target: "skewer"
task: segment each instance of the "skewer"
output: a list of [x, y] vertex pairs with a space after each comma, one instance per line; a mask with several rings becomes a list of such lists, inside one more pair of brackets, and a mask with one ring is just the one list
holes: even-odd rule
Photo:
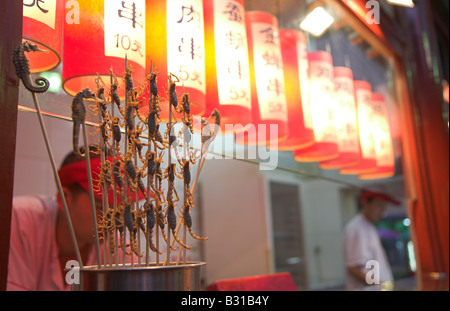
[[[156, 249], [159, 250], [159, 229], [158, 218], [157, 219], [155, 227], [155, 241]], [[159, 180], [157, 176], [157, 174], [155, 174], [155, 185], [156, 189], [160, 189], [161, 185]], [[160, 263], [159, 258], [159, 253], [157, 250], [156, 255], [156, 264], [158, 267]], [[155, 153], [156, 154], [158, 150], [156, 143], [154, 143], [154, 147]], [[159, 198], [160, 194], [158, 193], [154, 194]], [[155, 213], [155, 217], [160, 217], [156, 215]], [[158, 207], [157, 205], [156, 208]]]
[[37, 97], [35, 93], [31, 92], [34, 103], [36, 109], [39, 122], [41, 128], [47, 151], [51, 164], [54, 175], [56, 181], [59, 194], [63, 205], [64, 211], [69, 228], [71, 239], [73, 244], [77, 259], [80, 265], [80, 268], [83, 268], [83, 263], [81, 255], [79, 249], [71, 219], [67, 204], [58, 173], [51, 147], [49, 141], [48, 135], [45, 126], [41, 112], [39, 103]]
[[[21, 79], [26, 89], [30, 91], [33, 99], [42, 133], [51, 165], [55, 180], [56, 180], [58, 191], [63, 205], [64, 211], [68, 225], [71, 238], [76, 256], [79, 264], [82, 269], [83, 264], [76, 237], [65, 197], [52, 151], [40, 108], [39, 102], [35, 93], [36, 92], [44, 92], [48, 90], [49, 84], [47, 80], [40, 78], [41, 82], [45, 82], [43, 88], [39, 87], [40, 88], [33, 87], [29, 85], [29, 81], [31, 81], [31, 77], [28, 60], [25, 54], [25, 45], [30, 44], [26, 41], [17, 46], [14, 51], [13, 60], [15, 67], [17, 76]], [[40, 49], [36, 47], [36, 51], [44, 52], [48, 53], [48, 51]]]
[[[183, 156], [186, 161], [189, 161], [189, 151], [190, 141], [187, 140], [185, 136], [185, 132], [183, 132], [183, 141], [184, 139], [183, 148]], [[182, 252], [183, 256], [183, 263], [187, 262], [186, 261], [186, 250], [184, 247], [180, 247], [179, 252], [177, 259], [177, 266], [179, 263], [180, 255]], [[183, 224], [183, 232], [182, 241], [185, 246], [186, 244], [186, 225], [184, 221], [183, 220], [182, 216], [180, 216], [180, 223], [182, 220]], [[188, 191], [188, 189], [186, 189], [186, 185], [184, 185], [183, 188], [183, 210], [185, 207], [188, 199], [189, 199], [187, 195], [186, 196], [186, 191]], [[184, 86], [184, 82], [182, 88], [183, 95], [185, 91]], [[184, 213], [181, 214], [184, 215]], [[185, 128], [184, 131], [186, 130]]]
[[[149, 248], [150, 250], [149, 242], [150, 236], [149, 232], [150, 230], [149, 225], [147, 220], [146, 235], [146, 266], [149, 266], [150, 261]], [[146, 199], [148, 203], [150, 200], [151, 183], [150, 180], [149, 168], [147, 166], [147, 197]], [[148, 143], [148, 149], [147, 153], [149, 156], [152, 148], [151, 140], [149, 136]], [[153, 101], [153, 96], [151, 92], [151, 90], [149, 90], [149, 102], [148, 104], [150, 108], [151, 104], [152, 99]], [[153, 64], [151, 59], [150, 68], [150, 74], [152, 73], [153, 69]], [[150, 132], [149, 135], [150, 137]]]
[[[125, 139], [124, 141], [125, 145], [124, 150], [125, 158], [128, 151], [129, 140], [128, 139], [128, 127], [125, 123]], [[123, 244], [124, 252], [124, 266], [125, 266], [126, 244], [126, 231], [127, 229], [124, 220], [124, 246]], [[126, 86], [125, 87], [125, 115], [127, 110], [128, 102], [128, 92]], [[125, 176], [124, 185], [125, 192], [125, 196], [128, 200], [128, 184], [127, 179]], [[130, 249], [131, 265], [132, 269], [134, 266], [134, 258], [132, 249], [132, 245], [130, 245]], [[127, 54], [125, 54], [125, 73], [128, 69], [128, 65]], [[131, 242], [131, 230], [130, 233], [130, 244]], [[133, 197], [131, 193], [131, 200], [133, 200]]]
[[[170, 239], [170, 235], [171, 231], [170, 228], [169, 223], [168, 221], [167, 228], [168, 228], [167, 232], [167, 244], [166, 259], [164, 265], [170, 265], [170, 256], [171, 244], [169, 243]], [[169, 105], [169, 120], [168, 124], [169, 138], [171, 133], [172, 127], [172, 108], [170, 102]], [[171, 162], [171, 147], [169, 144], [168, 161], [168, 165], [170, 168]]]
[[85, 123], [83, 120], [82, 125], [83, 136], [85, 148], [85, 154], [87, 169], [88, 180], [90, 197], [92, 214], [94, 227], [95, 242], [98, 265], [99, 269], [101, 266], [101, 260], [99, 242], [97, 222], [96, 209], [94, 193], [93, 189], [92, 174], [90, 159], [90, 154], [87, 137], [87, 132]]
[[[113, 180], [114, 193], [113, 202], [113, 210], [114, 210], [112, 222], [114, 237], [114, 241], [115, 267], [118, 267], [119, 263], [118, 246], [118, 234], [116, 226], [116, 221], [115, 217], [117, 210], [117, 185], [115, 180]], [[112, 136], [113, 146], [112, 154], [113, 158], [113, 164], [112, 162], [113, 167], [115, 167], [116, 159], [116, 142], [114, 138]], [[111, 66], [110, 71], [110, 91], [112, 90], [113, 80], [113, 71]], [[112, 103], [111, 106], [111, 114], [113, 120], [115, 116], [115, 110], [114, 103]], [[112, 98], [111, 93], [110, 96]]]
[[[103, 251], [105, 266], [107, 265], [106, 259], [108, 259], [108, 263], [112, 266], [112, 256], [111, 251], [109, 247], [109, 243], [106, 242], [109, 241], [110, 232], [107, 231], [105, 227], [102, 230], [102, 232], [104, 243]], [[104, 177], [102, 188], [102, 208], [103, 218], [106, 214], [108, 209], [108, 187], [106, 179]], [[107, 151], [106, 142], [100, 129], [100, 146], [101, 146], [100, 150], [101, 162], [101, 171], [105, 166], [105, 157], [107, 157]], [[99, 101], [97, 106], [99, 113], [98, 117], [99, 119], [99, 126], [104, 122], [106, 122], [106, 115], [104, 116], [103, 108]], [[99, 76], [96, 80], [97, 86], [97, 98], [99, 94], [100, 82], [104, 83]]]

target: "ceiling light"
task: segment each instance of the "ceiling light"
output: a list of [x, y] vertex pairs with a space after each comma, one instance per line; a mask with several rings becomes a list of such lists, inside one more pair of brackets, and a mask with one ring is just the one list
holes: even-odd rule
[[414, 0], [387, 0], [387, 1], [389, 4], [403, 6], [413, 8], [415, 5], [413, 1]]
[[300, 28], [311, 33], [316, 36], [322, 35], [325, 31], [325, 30], [329, 28], [334, 21], [334, 18], [321, 7], [318, 7], [309, 13], [300, 25]]

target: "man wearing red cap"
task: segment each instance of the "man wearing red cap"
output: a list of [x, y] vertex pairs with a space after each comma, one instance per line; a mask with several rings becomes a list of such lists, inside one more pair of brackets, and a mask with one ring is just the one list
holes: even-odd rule
[[399, 202], [384, 194], [370, 191], [363, 190], [360, 195], [359, 200], [361, 209], [359, 213], [346, 224], [344, 231], [345, 263], [346, 267], [346, 288], [349, 290], [357, 290], [373, 284], [388, 284], [393, 281], [392, 271], [375, 226], [375, 223], [381, 219], [385, 211], [387, 201], [398, 205]]
[[[8, 269], [8, 290], [68, 290], [69, 287], [65, 280], [64, 270], [68, 261], [77, 259], [68, 224], [61, 199], [58, 193], [56, 196], [45, 196], [33, 195], [14, 198], [12, 212], [10, 250]], [[96, 264], [94, 225], [93, 221], [86, 166], [86, 160], [72, 152], [64, 160], [58, 172], [83, 263], [85, 265], [91, 265]], [[101, 217], [102, 195], [99, 191], [98, 180], [101, 164], [99, 155], [91, 150], [90, 154], [95, 200], [97, 217]], [[113, 198], [112, 190], [108, 197]]]

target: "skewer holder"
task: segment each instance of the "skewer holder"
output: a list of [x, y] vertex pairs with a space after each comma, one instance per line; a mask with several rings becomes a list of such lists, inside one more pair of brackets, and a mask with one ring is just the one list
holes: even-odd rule
[[111, 268], [98, 268], [98, 266], [85, 266], [80, 269], [80, 284], [72, 284], [71, 291], [198, 291], [202, 290], [201, 285], [202, 268], [207, 264], [204, 262], [191, 262], [183, 265], [177, 265], [173, 263], [167, 266], [158, 265], [154, 264], [149, 266], [137, 267], [126, 266], [119, 269]]

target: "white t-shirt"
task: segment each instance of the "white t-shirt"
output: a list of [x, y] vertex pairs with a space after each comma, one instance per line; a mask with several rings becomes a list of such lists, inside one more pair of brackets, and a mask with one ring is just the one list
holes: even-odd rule
[[[13, 204], [11, 225], [10, 251], [9, 256], [7, 290], [17, 291], [22, 290], [54, 291], [69, 290], [70, 288], [64, 281], [63, 272], [61, 268], [58, 255], [59, 251], [55, 236], [56, 222], [59, 207], [55, 197], [37, 196], [27, 196], [17, 197], [13, 199]], [[91, 251], [88, 262], [95, 262]]]
[[[379, 283], [393, 281], [393, 277], [391, 269], [384, 250], [381, 243], [376, 227], [362, 215], [359, 214], [349, 221], [345, 227], [344, 232], [345, 262], [346, 267], [363, 266], [369, 274], [370, 282], [376, 281], [379, 275]], [[362, 283], [346, 271], [346, 286], [348, 290], [362, 289], [369, 284]]]

